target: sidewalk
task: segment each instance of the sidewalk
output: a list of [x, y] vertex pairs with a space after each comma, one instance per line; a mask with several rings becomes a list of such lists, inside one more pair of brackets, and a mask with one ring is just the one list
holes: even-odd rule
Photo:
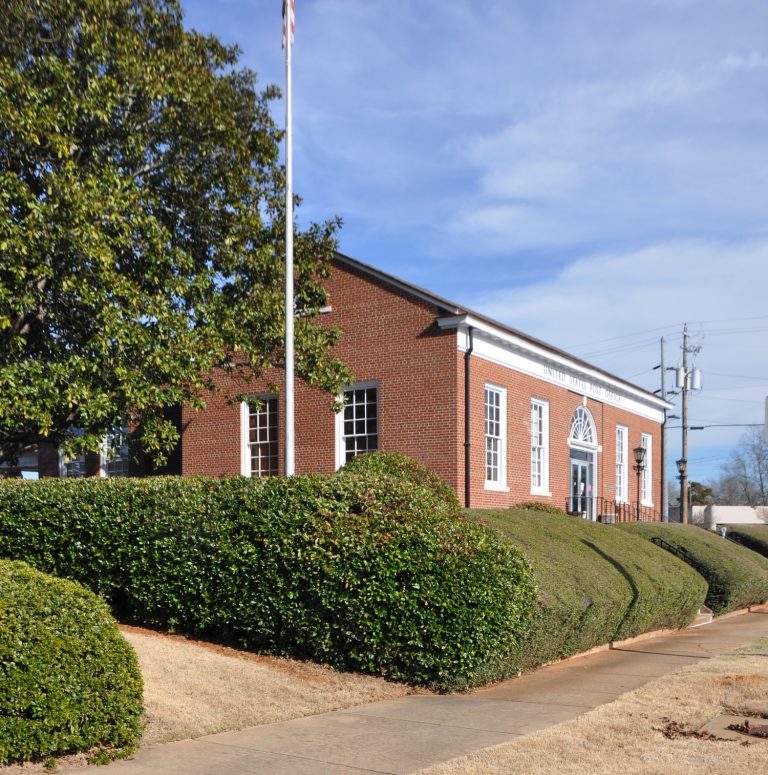
[[[717, 656], [768, 634], [768, 610], [729, 617], [704, 626], [644, 640], [614, 649], [572, 659], [467, 695], [439, 696], [412, 696], [300, 719], [156, 746], [138, 752], [134, 759], [110, 764], [108, 772], [119, 775], [352, 775], [366, 773], [400, 775], [564, 722], [684, 666]], [[78, 768], [60, 772], [84, 772]]]

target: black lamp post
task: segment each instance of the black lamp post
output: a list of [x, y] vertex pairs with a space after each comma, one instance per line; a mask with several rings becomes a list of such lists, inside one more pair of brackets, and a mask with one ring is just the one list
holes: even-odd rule
[[645, 468], [646, 447], [639, 446], [633, 449], [633, 453], [635, 461], [634, 469], [637, 474], [637, 493], [636, 516], [636, 520], [640, 521], [641, 493], [641, 475]]
[[684, 491], [687, 474], [687, 461], [684, 457], [676, 461], [676, 466], [678, 471], [680, 483], [680, 500], [681, 522], [683, 518], [683, 509]]

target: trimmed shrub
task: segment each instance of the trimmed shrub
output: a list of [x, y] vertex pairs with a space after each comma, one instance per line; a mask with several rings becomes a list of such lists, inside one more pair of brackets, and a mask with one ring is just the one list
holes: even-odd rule
[[684, 563], [653, 545], [612, 527], [561, 514], [513, 509], [502, 511], [475, 511], [472, 516], [490, 524], [521, 549], [533, 568], [539, 591], [538, 604], [530, 637], [524, 644], [520, 662], [527, 668], [553, 661], [617, 639], [631, 637], [654, 629], [683, 627], [692, 621], [706, 594], [706, 582]]
[[432, 491], [443, 509], [457, 513], [461, 510], [461, 506], [454, 489], [447, 484], [431, 469], [425, 465], [403, 454], [391, 452], [376, 451], [357, 456], [350, 461], [340, 470], [339, 474], [352, 473], [372, 475], [385, 474], [399, 479], [408, 481], [420, 487], [426, 487]]
[[21, 562], [0, 560], [0, 764], [98, 749], [110, 756], [125, 754], [132, 750], [141, 734], [142, 682], [135, 654], [118, 629], [104, 602], [78, 584], [48, 576]]
[[465, 688], [506, 675], [509, 657], [527, 632], [535, 596], [531, 571], [518, 550], [493, 532], [464, 520], [449, 507], [438, 508], [434, 489], [386, 474], [360, 474], [347, 470], [343, 475], [281, 478], [263, 480], [164, 478], [137, 480], [83, 480], [0, 483], [0, 553], [28, 560], [41, 569], [82, 581], [106, 598], [120, 617], [145, 624], [223, 639], [266, 652], [316, 659], [339, 668], [358, 670], [447, 690]]
[[729, 525], [727, 528], [727, 536], [732, 540], [756, 552], [764, 557], [768, 557], [768, 525]]
[[551, 504], [548, 504], [535, 501], [526, 501], [515, 505], [514, 509], [518, 511], [525, 511], [561, 515], [565, 516], [566, 512], [562, 509]]
[[622, 530], [633, 533], [649, 540], [657, 536], [688, 553], [692, 565], [704, 576], [709, 586], [706, 603], [715, 614], [721, 614], [765, 601], [768, 597], [768, 559], [719, 535], [693, 525], [650, 523], [625, 523], [620, 526]]

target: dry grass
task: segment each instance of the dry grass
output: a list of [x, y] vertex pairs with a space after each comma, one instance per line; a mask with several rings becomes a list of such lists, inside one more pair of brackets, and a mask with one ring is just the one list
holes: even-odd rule
[[136, 650], [145, 684], [146, 727], [142, 740], [142, 746], [291, 719], [401, 696], [415, 691], [410, 687], [369, 676], [339, 672], [314, 663], [264, 656], [130, 627], [122, 627], [124, 635]]
[[[719, 775], [755, 774], [768, 771], [768, 742], [745, 744], [695, 737], [695, 731], [720, 713], [768, 717], [768, 638], [745, 648], [657, 680], [579, 718], [502, 745], [423, 770], [420, 775], [509, 775], [520, 772], [533, 775], [683, 775], [695, 772]], [[304, 716], [408, 694], [413, 689], [366, 676], [339, 673], [318, 665], [256, 655], [134, 628], [122, 628], [136, 650], [145, 679], [146, 730], [143, 745]], [[27, 775], [44, 772], [42, 764], [0, 768], [1, 775]], [[66, 768], [84, 762], [83, 756], [59, 760]]]
[[527, 775], [612, 775], [619, 772], [629, 775], [688, 775], [695, 772], [717, 775], [754, 774], [768, 772], [768, 742], [745, 743], [709, 739], [695, 734], [703, 725], [722, 713], [768, 717], [768, 638], [748, 647], [659, 679], [573, 720], [544, 731], [421, 771], [419, 775], [498, 775], [523, 772]]
[[[296, 718], [415, 693], [415, 688], [369, 676], [339, 672], [317, 664], [260, 655], [134, 627], [121, 626], [123, 633], [136, 651], [144, 680], [145, 730], [141, 743], [142, 747], [153, 744]], [[0, 768], [1, 775], [19, 775], [45, 771], [42, 763]], [[59, 765], [68, 767], [85, 763], [84, 755], [60, 758]]]

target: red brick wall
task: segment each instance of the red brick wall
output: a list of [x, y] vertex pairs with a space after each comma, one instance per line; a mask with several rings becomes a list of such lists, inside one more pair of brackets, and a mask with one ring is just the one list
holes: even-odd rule
[[[574, 412], [583, 402], [583, 397], [561, 386], [553, 385], [473, 355], [471, 363], [471, 506], [482, 508], [495, 508], [513, 505], [522, 501], [541, 501], [563, 508], [570, 493], [570, 450], [568, 442]], [[628, 427], [629, 453], [628, 495], [631, 501], [637, 501], [637, 479], [632, 467], [632, 448], [640, 445], [642, 433], [652, 434], [652, 485], [653, 507], [661, 511], [661, 430], [659, 424], [622, 409], [588, 398], [586, 406], [592, 414], [600, 448], [596, 456], [594, 496], [611, 499], [615, 498], [616, 424]], [[484, 449], [485, 435], [484, 393], [486, 382], [506, 389], [507, 409], [507, 485], [510, 492], [499, 492], [485, 489]], [[531, 494], [531, 402], [534, 398], [549, 402], [549, 485], [551, 497]], [[458, 354], [457, 373], [464, 373], [463, 354]], [[459, 408], [460, 420], [463, 428], [463, 401]]]
[[[334, 351], [352, 370], [358, 381], [377, 381], [379, 386], [379, 447], [384, 450], [399, 451], [427, 464], [454, 487], [458, 487], [455, 436], [458, 393], [453, 363], [456, 356], [456, 332], [441, 332], [436, 325], [437, 309], [432, 305], [349, 268], [336, 266], [326, 286], [332, 311], [321, 315], [321, 323], [339, 327], [346, 333]], [[221, 392], [207, 397], [207, 410], [198, 414], [185, 407], [183, 415], [182, 473], [217, 476], [240, 474], [240, 406], [228, 402], [228, 398], [242, 390], [223, 374], [218, 375]], [[296, 473], [335, 471], [336, 419], [332, 409], [333, 397], [296, 380]], [[282, 386], [282, 373], [274, 371], [254, 385], [254, 393], [267, 392], [270, 384]], [[281, 421], [280, 440], [282, 445], [282, 405], [279, 411]]]
[[[331, 312], [321, 315], [321, 323], [340, 327], [346, 333], [336, 347], [336, 355], [348, 364], [359, 381], [377, 381], [379, 388], [379, 449], [402, 452], [430, 466], [464, 498], [464, 354], [457, 349], [456, 331], [440, 331], [436, 324], [439, 311], [432, 305], [345, 265], [335, 265], [327, 287]], [[535, 499], [563, 508], [570, 493], [570, 450], [567, 442], [574, 410], [582, 404], [583, 396], [473, 355], [471, 359], [471, 506], [488, 508], [506, 506]], [[222, 391], [207, 397], [207, 409], [199, 414], [185, 408], [182, 414], [182, 473], [218, 476], [238, 475], [241, 470], [240, 407], [228, 400], [243, 389], [224, 374], [218, 376]], [[596, 457], [594, 495], [612, 499], [615, 494], [615, 438], [617, 422], [629, 428], [628, 499], [637, 501], [637, 480], [632, 468], [631, 449], [640, 444], [641, 432], [653, 435], [653, 496], [655, 509], [660, 511], [661, 435], [659, 424], [590, 398], [585, 405], [593, 415], [600, 449]], [[296, 473], [333, 472], [336, 461], [336, 421], [330, 396], [297, 380], [296, 387]], [[507, 493], [484, 489], [484, 387], [487, 382], [507, 388]], [[532, 397], [549, 402], [549, 496], [531, 495], [530, 404]], [[282, 387], [282, 372], [267, 373], [253, 388], [253, 393], [270, 392], [270, 386]], [[280, 406], [280, 467], [282, 473], [282, 402]]]

